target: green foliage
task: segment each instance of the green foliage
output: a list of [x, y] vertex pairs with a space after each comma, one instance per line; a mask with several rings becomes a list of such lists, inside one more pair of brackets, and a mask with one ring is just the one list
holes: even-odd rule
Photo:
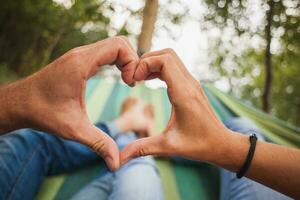
[[[69, 1], [74, 4], [69, 8], [67, 8], [50, 0], [23, 0], [21, 1], [9, 1], [1, 2], [0, 13], [0, 49], [1, 77], [0, 81], [4, 81], [30, 74], [73, 47], [102, 39], [108, 36], [107, 30], [110, 20], [102, 14], [102, 8], [103, 2], [97, 0], [83, 1], [85, 0]], [[84, 27], [89, 23], [97, 24], [97, 28], [83, 31]], [[14, 74], [13, 76], [4, 77], [5, 73]]]
[[[264, 52], [266, 39], [264, 29], [266, 25], [266, 18], [265, 14], [268, 9], [267, 0], [262, 0], [259, 6], [264, 14], [264, 21], [256, 26], [251, 24], [249, 10], [250, 5], [254, 2], [250, 0], [205, 0], [209, 12], [206, 16], [206, 29], [217, 27], [221, 32], [229, 28], [234, 30], [233, 38], [229, 41], [225, 41], [221, 37], [211, 44], [212, 68], [221, 77], [226, 77], [235, 96], [239, 96], [257, 106], [261, 107], [261, 96], [263, 92], [264, 78], [264, 68], [265, 56]], [[272, 106], [271, 113], [287, 121], [300, 125], [300, 89], [300, 69], [299, 65], [300, 61], [300, 1], [288, 0], [278, 1], [272, 0], [274, 4], [272, 24], [272, 44], [276, 43], [279, 44], [279, 48], [272, 52], [273, 75], [274, 79], [272, 87], [271, 103]], [[260, 43], [256, 48], [250, 45], [239, 51], [235, 50], [240, 46], [248, 43], [244, 41], [253, 41], [254, 38], [259, 38]]]
[[[132, 8], [125, 3], [101, 0], [65, 0], [67, 5], [62, 4], [57, 0], [24, 0], [20, 1], [14, 0], [8, 1], [0, 0], [0, 74], [0, 83], [9, 81], [26, 76], [36, 71], [67, 51], [72, 48], [100, 40], [112, 35], [130, 35], [136, 38], [138, 33], [131, 25], [142, 20], [142, 16], [143, 5], [137, 8]], [[162, 8], [159, 13], [159, 18], [163, 18], [162, 28], [167, 27], [173, 24], [180, 24], [187, 11], [185, 8], [182, 12], [173, 13], [170, 6], [179, 4], [179, 0], [169, 0]], [[127, 18], [120, 27], [111, 20], [116, 14]]]
[[0, 64], [0, 83], [1, 85], [1, 80], [12, 80], [16, 79], [17, 75], [12, 71], [11, 71], [9, 67], [8, 67], [4, 64]]

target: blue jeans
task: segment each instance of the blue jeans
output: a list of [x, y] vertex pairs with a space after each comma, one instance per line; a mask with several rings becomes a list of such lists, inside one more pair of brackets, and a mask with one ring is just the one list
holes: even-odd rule
[[[68, 172], [83, 166], [91, 164], [99, 160], [99, 156], [92, 151], [87, 147], [76, 142], [61, 139], [55, 136], [29, 129], [24, 129], [15, 131], [0, 137], [0, 200], [15, 199], [33, 199], [39, 188], [45, 176]], [[115, 173], [106, 170], [96, 179], [74, 196], [74, 199], [104, 199], [150, 199], [162, 199], [162, 193], [160, 183], [160, 178], [153, 159], [149, 156], [132, 160]], [[133, 133], [121, 134], [112, 122], [107, 124], [98, 124], [98, 127], [113, 137], [121, 150], [123, 147], [137, 138]]]
[[[134, 159], [130, 161], [125, 165], [115, 172], [111, 172], [107, 169], [102, 173], [93, 181], [85, 187], [72, 197], [72, 200], [94, 199], [101, 200], [163, 200], [163, 194], [158, 170], [156, 167], [155, 162], [151, 156], [147, 156]], [[126, 133], [126, 135], [122, 134], [114, 124], [115, 123], [108, 123], [107, 126], [108, 130], [107, 131], [117, 144], [120, 150], [121, 150], [128, 144], [137, 139], [136, 135], [133, 133]]]
[[[270, 199], [275, 200], [285, 200], [290, 198], [284, 195], [258, 183], [245, 177], [240, 179], [236, 178], [236, 174], [221, 168], [221, 200], [241, 200], [239, 199], [248, 200], [255, 200], [259, 199], [268, 200]], [[230, 129], [234, 131], [249, 135], [255, 133], [260, 140], [266, 140], [262, 135], [257, 127], [251, 122], [245, 119], [239, 118], [234, 118], [225, 122], [225, 125]]]
[[[0, 199], [33, 199], [41, 183], [46, 175], [52, 175], [70, 171], [94, 162], [100, 158], [88, 148], [75, 142], [64, 140], [48, 134], [28, 129], [23, 129], [0, 137]], [[151, 157], [143, 157], [131, 161], [117, 172], [113, 173], [105, 170], [93, 181], [76, 194], [74, 195], [73, 199], [157, 199], [162, 199], [162, 192], [158, 173], [153, 160]], [[237, 179], [236, 174], [223, 169], [221, 169], [221, 200], [236, 199], [244, 199], [248, 200], [257, 199], [289, 199], [289, 198], [273, 190], [247, 178]], [[122, 135], [112, 123], [107, 124], [99, 124], [98, 127], [109, 134], [114, 138], [120, 149], [124, 148], [128, 143], [136, 139], [136, 137], [133, 133]], [[247, 134], [255, 132], [260, 139], [264, 139], [255, 125], [244, 119], [236, 118], [224, 123], [231, 130]]]

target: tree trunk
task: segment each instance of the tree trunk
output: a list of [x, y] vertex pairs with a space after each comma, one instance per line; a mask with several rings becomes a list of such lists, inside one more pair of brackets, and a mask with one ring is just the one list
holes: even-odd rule
[[270, 0], [268, 1], [269, 9], [267, 12], [267, 24], [265, 30], [265, 35], [267, 44], [265, 52], [265, 82], [264, 89], [262, 97], [262, 100], [263, 110], [268, 113], [270, 110], [271, 101], [270, 98], [271, 94], [273, 77], [272, 60], [272, 55], [270, 51], [270, 47], [272, 38], [271, 32], [272, 26], [273, 10], [274, 4], [273, 0]]
[[157, 15], [158, 5], [158, 0], [145, 0], [145, 6], [143, 12], [143, 22], [141, 32], [138, 39], [138, 54], [141, 55], [146, 52], [150, 51], [152, 42], [152, 38], [154, 30]]
[[52, 54], [55, 47], [56, 47], [62, 36], [65, 31], [65, 28], [64, 27], [60, 29], [52, 40], [51, 45], [50, 43], [48, 47], [45, 51], [44, 56], [41, 62], [41, 66], [43, 66], [47, 64], [48, 64], [50, 58]]

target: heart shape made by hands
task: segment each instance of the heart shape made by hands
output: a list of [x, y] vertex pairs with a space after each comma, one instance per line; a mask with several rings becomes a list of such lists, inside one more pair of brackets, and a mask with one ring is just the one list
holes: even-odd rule
[[[125, 37], [120, 36], [107, 39], [91, 44], [73, 49], [62, 56], [25, 80], [23, 88], [19, 93], [26, 97], [24, 115], [24, 126], [46, 131], [64, 138], [77, 141], [90, 147], [104, 159], [111, 170], [115, 170], [132, 158], [151, 154], [158, 155], [179, 155], [194, 159], [207, 159], [204, 153], [215, 144], [211, 142], [225, 136], [220, 133], [226, 133], [226, 128], [218, 120], [210, 106], [199, 82], [194, 79], [174, 51], [170, 49], [146, 53], [140, 59]], [[172, 114], [165, 130], [160, 135], [135, 141], [127, 146], [120, 154], [114, 141], [91, 123], [86, 112], [85, 99], [86, 81], [96, 73], [98, 68], [107, 64], [114, 64], [120, 69], [122, 78], [128, 86], [134, 86], [136, 81], [159, 78], [167, 83], [169, 99], [172, 105]]]

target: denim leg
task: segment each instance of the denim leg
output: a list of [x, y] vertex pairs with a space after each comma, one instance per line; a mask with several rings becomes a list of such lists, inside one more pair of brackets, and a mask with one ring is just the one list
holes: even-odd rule
[[99, 157], [87, 147], [76, 142], [65, 140], [49, 134], [28, 129], [23, 129], [0, 136], [0, 199], [33, 199], [41, 183], [46, 175], [52, 175], [69, 171], [96, 161]]
[[107, 200], [109, 196], [112, 191], [112, 187], [114, 179], [114, 174], [109, 172], [107, 169], [104, 173], [100, 173], [100, 176], [98, 177], [90, 183], [83, 188], [72, 197], [71, 200], [95, 200], [93, 199], [102, 200]]
[[138, 161], [130, 161], [115, 173], [107, 170], [82, 189], [71, 198], [73, 200], [91, 200], [95, 199], [102, 200], [163, 200], [163, 194], [160, 179], [159, 173], [156, 168], [156, 166], [151, 165], [146, 161], [142, 159]]
[[[278, 200], [291, 199], [284, 195], [250, 179], [244, 177], [240, 179], [236, 178], [236, 174], [224, 169], [221, 169], [221, 200], [235, 200], [242, 199], [249, 200], [264, 199], [268, 200], [270, 199], [274, 200]], [[240, 118], [234, 118], [225, 122], [226, 127], [234, 131], [249, 135], [255, 133], [260, 140], [265, 140], [264, 136], [260, 133], [259, 129], [253, 123], [248, 120]]]
[[[159, 173], [156, 167], [155, 162], [151, 156], [147, 156], [145, 157], [137, 158], [130, 161], [125, 165], [120, 168], [117, 172], [110, 172], [108, 169], [97, 178], [80, 191], [72, 198], [73, 200], [88, 199], [95, 199], [94, 196], [101, 200], [162, 200], [163, 196], [160, 179]], [[136, 135], [134, 133], [130, 133], [122, 134], [117, 127], [114, 122], [103, 124], [98, 124], [98, 126], [105, 126], [106, 132], [112, 137], [113, 137], [118, 146], [120, 150], [124, 148], [127, 144], [137, 139]]]
[[149, 163], [142, 160], [138, 161], [133, 161], [128, 163], [124, 166], [117, 172], [115, 174], [115, 178], [113, 184], [113, 188], [112, 192], [107, 200], [162, 200], [163, 198], [162, 186], [161, 185], [159, 173], [155, 165]]

